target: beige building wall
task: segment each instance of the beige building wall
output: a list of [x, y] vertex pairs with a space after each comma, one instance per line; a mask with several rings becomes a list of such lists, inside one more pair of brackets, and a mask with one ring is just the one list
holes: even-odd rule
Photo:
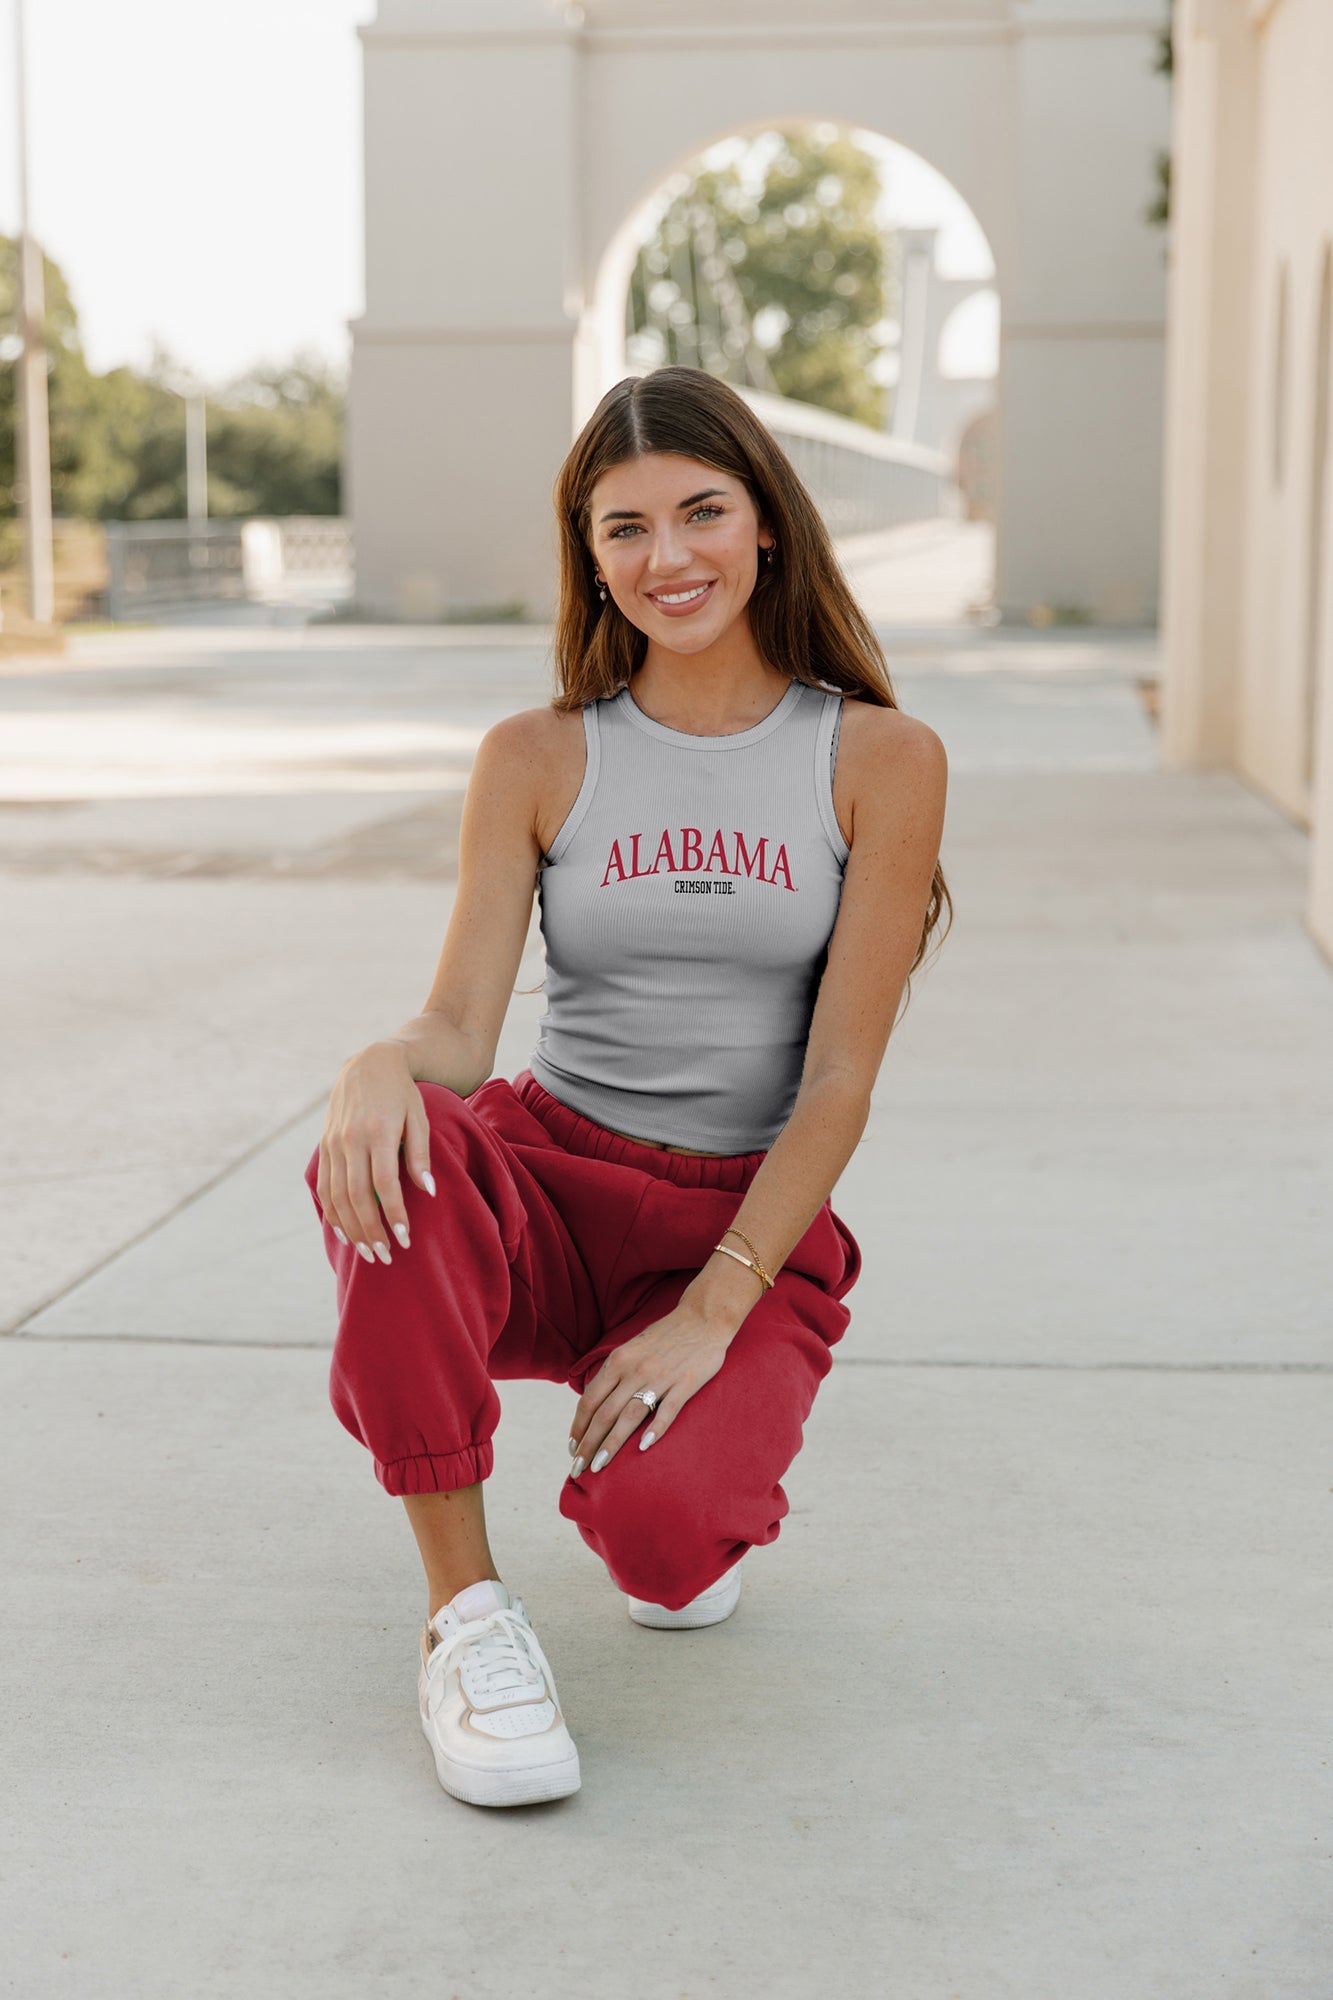
[[1157, 613], [1165, 276], [1161, 232], [1144, 222], [1156, 150], [1167, 142], [1169, 92], [1152, 63], [1164, 0], [586, 0], [385, 0], [365, 30], [367, 309], [355, 326], [347, 489], [358, 542], [358, 599], [369, 608], [420, 616], [521, 604], [535, 617], [550, 615], [556, 577], [549, 491], [562, 456], [596, 399], [624, 372], [622, 316], [635, 213], [669, 174], [719, 137], [776, 123], [828, 119], [877, 131], [914, 149], [952, 181], [979, 219], [995, 257], [1002, 318], [996, 481], [998, 599], [1004, 615], [1024, 621], [1035, 604], [1073, 604], [1108, 622], [1151, 622]]
[[1333, 127], [1328, 105], [1333, 69], [1333, 9], [1326, 0], [1177, 0], [1167, 426], [1164, 457], [1162, 722], [1165, 754], [1176, 766], [1233, 766], [1313, 836], [1308, 928], [1333, 958], [1333, 502], [1330, 492], [1330, 376], [1333, 369]]

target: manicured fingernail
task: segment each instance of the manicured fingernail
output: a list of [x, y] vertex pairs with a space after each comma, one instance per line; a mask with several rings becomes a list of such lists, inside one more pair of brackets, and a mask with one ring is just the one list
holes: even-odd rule
[[582, 1471], [584, 1466], [584, 1462], [581, 1456], [576, 1458], [568, 1476], [571, 1478], [577, 1478]]
[[436, 1184], [433, 1176], [428, 1170], [423, 1173], [423, 1183], [427, 1191], [433, 1196], [436, 1194]]
[[609, 1459], [610, 1453], [605, 1448], [597, 1453], [592, 1462], [590, 1470], [595, 1472], [601, 1469]]
[[577, 1441], [572, 1435], [568, 1441], [568, 1449], [571, 1455], [575, 1454], [577, 1450]]
[[409, 1233], [407, 1225], [402, 1223], [397, 1223], [392, 1226], [394, 1233], [402, 1247], [406, 1249], [410, 1246]]
[[640, 1441], [639, 1447], [641, 1451], [646, 1449], [655, 1441], [656, 1433], [650, 1430], [643, 1437]]
[[375, 1254], [383, 1264], [391, 1264], [391, 1256], [386, 1245], [377, 1239], [373, 1247]]
[[358, 1253], [368, 1262], [375, 1262], [374, 1256], [368, 1245], [363, 1242], [358, 1242], [356, 1246]]
[[345, 1245], [349, 1242], [344, 1233], [338, 1226], [334, 1225], [334, 1232], [339, 1241]]

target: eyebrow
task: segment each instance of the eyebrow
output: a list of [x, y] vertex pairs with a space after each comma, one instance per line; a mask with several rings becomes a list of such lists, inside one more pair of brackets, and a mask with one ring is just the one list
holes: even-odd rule
[[[709, 497], [728, 497], [724, 489], [709, 488], [699, 492], [678, 503], [678, 509], [686, 509]], [[612, 520], [642, 518], [642, 510], [614, 510], [601, 515], [599, 524]]]

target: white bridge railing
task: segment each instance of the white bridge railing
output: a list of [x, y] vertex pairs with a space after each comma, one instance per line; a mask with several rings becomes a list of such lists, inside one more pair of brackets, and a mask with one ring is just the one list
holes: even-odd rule
[[950, 515], [955, 512], [956, 468], [946, 452], [896, 439], [816, 406], [742, 387], [738, 392], [777, 439], [815, 501], [835, 538], [870, 532], [915, 521]]
[[[107, 522], [107, 615], [115, 621], [221, 601], [312, 606], [347, 601], [353, 593], [354, 558], [350, 523], [341, 517]], [[809, 489], [831, 533], [839, 538], [955, 513], [955, 467], [946, 453], [892, 438], [814, 406], [752, 389], [738, 391], [777, 439]]]
[[278, 604], [336, 602], [351, 595], [353, 563], [350, 523], [339, 517], [290, 517], [274, 519], [124, 522], [107, 522], [107, 615], [114, 620], [227, 600]]

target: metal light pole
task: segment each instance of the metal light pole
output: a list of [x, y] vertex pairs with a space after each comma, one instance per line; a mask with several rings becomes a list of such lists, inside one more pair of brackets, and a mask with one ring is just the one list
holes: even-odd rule
[[39, 623], [51, 623], [54, 610], [54, 576], [51, 509], [49, 423], [44, 327], [44, 279], [42, 254], [29, 229], [28, 188], [28, 150], [24, 24], [24, 0], [15, 0], [17, 125], [19, 156], [19, 326], [21, 341], [17, 406], [19, 498], [23, 522], [30, 618]]
[[202, 393], [186, 393], [186, 442], [187, 517], [192, 521], [206, 519], [208, 515], [207, 487], [206, 399]]

